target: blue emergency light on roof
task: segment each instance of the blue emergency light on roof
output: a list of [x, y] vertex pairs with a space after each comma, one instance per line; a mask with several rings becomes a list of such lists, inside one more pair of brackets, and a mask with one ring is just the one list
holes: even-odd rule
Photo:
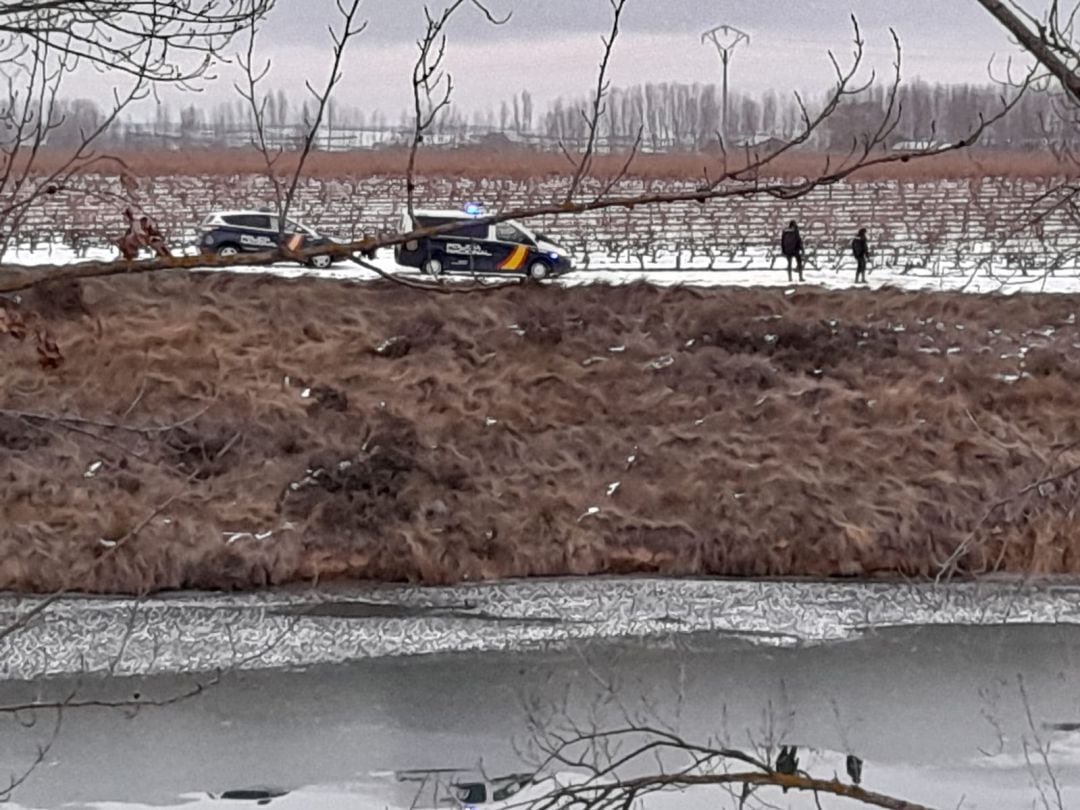
[[471, 202], [466, 204], [464, 209], [467, 214], [471, 216], [478, 216], [482, 214], [484, 210], [483, 204], [475, 202]]

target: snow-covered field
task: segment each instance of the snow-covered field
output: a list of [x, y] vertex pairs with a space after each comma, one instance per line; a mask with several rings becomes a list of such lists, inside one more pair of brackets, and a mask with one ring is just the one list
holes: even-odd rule
[[[1054, 199], [1055, 179], [1028, 180], [993, 177], [931, 182], [883, 181], [835, 184], [788, 202], [765, 197], [593, 211], [581, 215], [541, 217], [527, 222], [569, 249], [579, 270], [561, 280], [561, 284], [650, 282], [663, 285], [787, 285], [787, 275], [777, 249], [778, 234], [790, 218], [799, 220], [809, 260], [806, 283], [839, 290], [853, 286], [854, 269], [848, 246], [858, 226], [868, 227], [874, 259], [868, 286], [923, 290], [961, 290], [973, 292], [1070, 292], [1080, 290], [1080, 245], [1074, 225], [1053, 207], [1032, 227], [1019, 227], [1015, 213]], [[400, 178], [366, 177], [340, 180], [304, 179], [298, 188], [294, 209], [298, 218], [328, 235], [346, 239], [398, 230], [404, 193]], [[117, 257], [107, 240], [123, 229], [120, 212], [104, 210], [89, 198], [85, 201], [50, 199], [23, 224], [20, 249], [7, 252], [4, 260], [20, 264], [60, 263]], [[142, 179], [142, 195], [174, 249], [197, 241], [196, 225], [208, 211], [270, 205], [274, 192], [264, 177], [168, 176]], [[422, 179], [417, 196], [429, 207], [458, 208], [468, 200], [482, 200], [490, 211], [513, 210], [558, 198], [564, 178], [518, 181], [497, 178], [479, 181]], [[325, 273], [287, 265], [237, 271], [369, 280], [378, 275], [347, 262]], [[687, 190], [683, 180], [625, 180], [612, 192], [618, 195]], [[375, 263], [383, 272], [402, 272], [386, 250]], [[118, 190], [118, 177], [94, 177], [101, 191]]]
[[[966, 180], [880, 181], [846, 182], [820, 188], [796, 200], [778, 200], [767, 196], [622, 208], [532, 218], [525, 223], [566, 247], [582, 269], [651, 272], [662, 270], [694, 272], [752, 268], [755, 280], [775, 263], [780, 231], [793, 218], [800, 224], [815, 283], [851, 275], [849, 245], [858, 227], [868, 228], [881, 284], [885, 270], [917, 279], [900, 283], [922, 285], [919, 276], [984, 275], [988, 266], [1006, 279], [1016, 272], [1024, 287], [1039, 288], [1038, 282], [1023, 282], [1022, 271], [1037, 276], [1049, 266], [1079, 273], [1080, 234], [1060, 203], [1061, 188], [1056, 178], [974, 177]], [[332, 179], [304, 178], [297, 189], [292, 210], [298, 219], [329, 236], [350, 239], [398, 231], [406, 195], [401, 177], [364, 177]], [[173, 248], [196, 243], [198, 223], [211, 211], [274, 206], [274, 191], [266, 177], [254, 176], [190, 176], [141, 177], [138, 201], [153, 216]], [[124, 192], [117, 177], [93, 176], [86, 197], [50, 198], [28, 215], [20, 230], [20, 245], [34, 252], [56, 245], [84, 259], [123, 231], [122, 209], [97, 202]], [[545, 177], [526, 180], [420, 178], [416, 194], [423, 207], [460, 209], [468, 202], [482, 202], [489, 211], [518, 210], [563, 199], [568, 178]], [[617, 196], [694, 191], [692, 181], [627, 178], [610, 192]], [[950, 289], [963, 281], [943, 282]], [[979, 281], [977, 289], [995, 284]], [[587, 187], [582, 194], [601, 192]]]
[[[915, 291], [958, 291], [974, 293], [1080, 293], [1080, 272], [1072, 270], [1024, 275], [1018, 270], [990, 265], [976, 270], [938, 265], [937, 271], [922, 269], [905, 270], [894, 266], [870, 268], [867, 286], [854, 284], [854, 262], [844, 260], [839, 266], [822, 269], [808, 267], [804, 274], [804, 284], [830, 289], [891, 288]], [[727, 286], [764, 286], [794, 288], [781, 261], [771, 263], [766, 250], [748, 252], [736, 262], [719, 263], [714, 269], [701, 268], [675, 269], [670, 256], [643, 266], [609, 257], [593, 258], [588, 269], [578, 270], [551, 282], [569, 286], [588, 284], [624, 284], [644, 281], [658, 285]], [[380, 279], [379, 274], [346, 260], [327, 270], [308, 268], [292, 263], [281, 263], [266, 267], [237, 267], [207, 271], [274, 275], [287, 278], [308, 277], [366, 282]], [[51, 245], [34, 250], [13, 250], [6, 255], [9, 263], [29, 266], [116, 259], [116, 251], [93, 247], [78, 255], [64, 245]], [[426, 280], [414, 270], [397, 265], [390, 250], [382, 251], [373, 263], [381, 272]], [[444, 283], [475, 282], [470, 276], [447, 277]], [[488, 275], [482, 279], [494, 283], [504, 280]]]

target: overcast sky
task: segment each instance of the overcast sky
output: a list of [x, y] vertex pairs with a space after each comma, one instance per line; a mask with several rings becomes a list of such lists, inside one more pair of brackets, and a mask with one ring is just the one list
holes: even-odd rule
[[[1013, 54], [1016, 49], [975, 0], [628, 0], [625, 24], [612, 67], [612, 81], [620, 86], [651, 81], [718, 82], [720, 62], [713, 47], [701, 44], [700, 32], [723, 23], [738, 27], [751, 36], [732, 58], [732, 89], [821, 92], [832, 74], [826, 50], [833, 48], [842, 60], [851, 52], [851, 14], [855, 14], [862, 26], [871, 66], [887, 73], [891, 59], [890, 25], [903, 41], [904, 78], [957, 82], [986, 82], [988, 60]], [[477, 11], [463, 6], [451, 31], [446, 62], [455, 79], [455, 102], [468, 110], [495, 105], [522, 89], [530, 89], [541, 107], [557, 95], [585, 94], [595, 81], [595, 68], [601, 54], [600, 38], [609, 24], [609, 0], [490, 0], [489, 7], [500, 13], [513, 12], [506, 26], [490, 26]], [[341, 102], [381, 109], [394, 118], [409, 104], [409, 74], [423, 26], [423, 0], [365, 0], [363, 15], [370, 23], [364, 34], [350, 45], [338, 98]], [[304, 79], [324, 80], [330, 56], [326, 26], [335, 21], [335, 0], [280, 0], [262, 32], [261, 49], [275, 64], [269, 80], [300, 101]], [[204, 102], [230, 98], [231, 81], [220, 81], [207, 91]], [[427, 0], [432, 10], [442, 9], [445, 0]], [[222, 79], [238, 75], [224, 66]]]

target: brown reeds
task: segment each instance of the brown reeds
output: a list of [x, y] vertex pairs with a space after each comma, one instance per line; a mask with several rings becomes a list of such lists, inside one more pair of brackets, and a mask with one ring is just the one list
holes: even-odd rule
[[337, 577], [441, 583], [492, 577], [632, 572], [772, 576], [933, 576], [954, 553], [957, 572], [1080, 572], [1080, 528], [1075, 510], [1080, 399], [1076, 296], [1057, 297], [717, 289], [519, 287], [481, 295], [427, 296], [395, 286], [205, 274], [93, 281], [40, 310], [66, 358], [58, 371], [42, 371], [31, 346], [0, 339], [0, 589], [141, 592], [155, 589], [241, 587]]

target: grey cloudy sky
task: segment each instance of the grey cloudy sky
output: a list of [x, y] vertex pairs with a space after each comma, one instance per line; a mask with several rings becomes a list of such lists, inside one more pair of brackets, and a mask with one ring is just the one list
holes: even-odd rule
[[[694, 34], [720, 23], [794, 34], [830, 34], [839, 25], [845, 28], [852, 13], [870, 28], [885, 28], [890, 25], [924, 35], [953, 35], [960, 32], [989, 40], [997, 33], [985, 12], [972, 0], [628, 0], [624, 19], [627, 32], [662, 34]], [[459, 37], [488, 41], [539, 34], [554, 37], [572, 33], [604, 31], [610, 20], [608, 0], [488, 0], [487, 6], [499, 14], [511, 13], [511, 21], [502, 27], [480, 25], [477, 15], [461, 12], [456, 32]], [[326, 23], [333, 18], [331, 3], [314, 0], [280, 0], [266, 30], [277, 41], [293, 43], [323, 41]], [[382, 42], [414, 39], [422, 29], [424, 0], [365, 0], [364, 17], [369, 20], [368, 39]], [[427, 1], [432, 10], [441, 8], [440, 3]]]
[[[904, 78], [962, 82], [986, 82], [988, 59], [1016, 52], [1004, 34], [974, 0], [628, 0], [624, 29], [612, 67], [612, 80], [620, 86], [649, 81], [712, 82], [720, 76], [716, 52], [700, 43], [700, 32], [724, 22], [749, 32], [752, 41], [741, 49], [732, 62], [732, 85], [734, 89], [818, 92], [826, 87], [832, 73], [826, 51], [832, 47], [842, 59], [851, 52], [851, 14], [858, 16], [867, 44], [869, 65], [887, 72], [891, 61], [890, 26], [896, 29], [904, 46]], [[514, 13], [506, 26], [492, 27], [475, 10], [463, 8], [451, 30], [446, 65], [455, 76], [455, 102], [469, 110], [495, 105], [522, 89], [530, 89], [541, 106], [558, 95], [584, 94], [595, 81], [595, 67], [601, 53], [600, 37], [609, 25], [609, 0], [489, 0], [493, 11]], [[409, 104], [409, 73], [423, 25], [423, 0], [365, 0], [363, 15], [370, 21], [366, 32], [351, 44], [338, 97], [341, 102], [381, 109], [393, 118]], [[263, 31], [262, 52], [275, 61], [271, 80], [299, 100], [304, 79], [323, 80], [329, 59], [326, 26], [335, 20], [334, 0], [279, 0]], [[207, 92], [206, 102], [229, 98], [231, 82], [223, 81]], [[445, 0], [427, 0], [433, 10], [441, 9]], [[233, 77], [227, 67], [222, 78]]]

